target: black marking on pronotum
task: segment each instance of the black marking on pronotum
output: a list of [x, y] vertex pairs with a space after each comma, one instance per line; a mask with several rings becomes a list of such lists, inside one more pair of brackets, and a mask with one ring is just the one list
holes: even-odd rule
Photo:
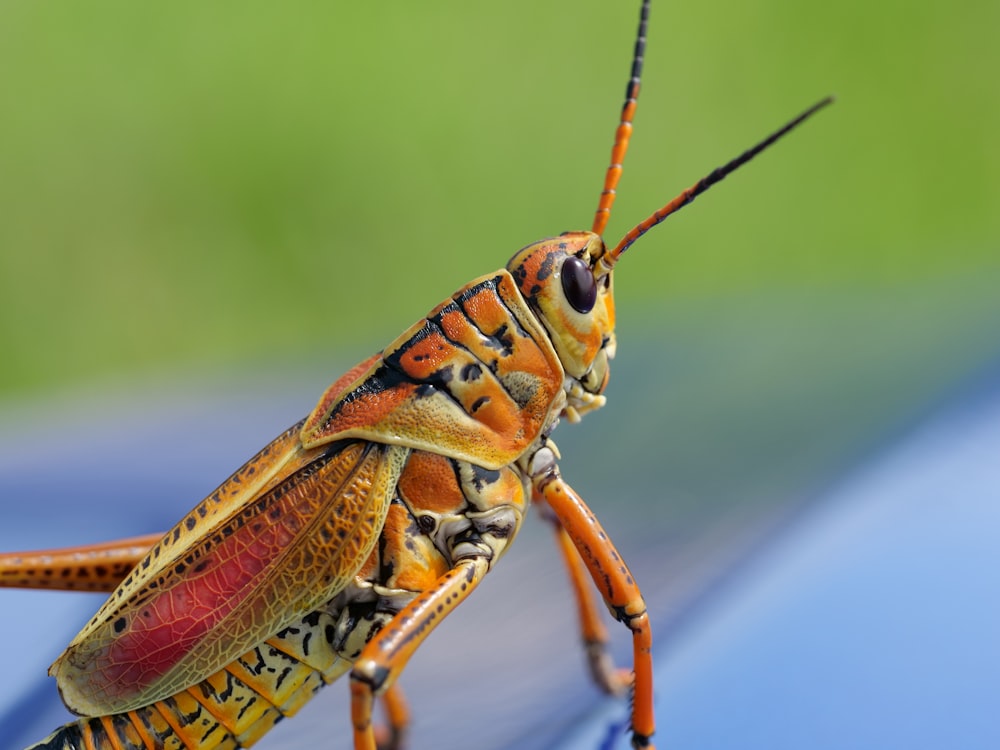
[[432, 396], [437, 390], [431, 383], [420, 383], [413, 392], [415, 397], [419, 399], [426, 398]]
[[517, 316], [498, 291], [499, 283], [503, 277], [499, 275], [487, 280], [461, 294], [455, 296], [454, 298], [470, 323], [486, 337], [492, 337], [492, 335], [482, 330], [471, 316], [466, 308], [466, 303], [484, 289], [488, 289], [497, 303], [503, 307], [505, 317], [514, 325], [516, 334], [525, 338], [532, 338], [522, 326]]
[[446, 365], [433, 372], [428, 378], [428, 381], [437, 384], [446, 385], [452, 381], [454, 377], [452, 365]]
[[[441, 322], [443, 316], [447, 313], [457, 310], [462, 314], [472, 330], [478, 333], [481, 346], [496, 349], [501, 349], [497, 345], [495, 333], [491, 334], [484, 331], [470, 314], [464, 303], [474, 296], [473, 292], [477, 292], [484, 288], [489, 289], [495, 301], [502, 305], [504, 317], [514, 326], [514, 331], [517, 336], [531, 340], [531, 336], [523, 327], [514, 312], [497, 292], [497, 283], [501, 277], [497, 276], [453, 298], [454, 301], [444, 308], [432, 320], [443, 329]], [[491, 372], [496, 373], [498, 363], [496, 359], [487, 362], [470, 351], [469, 354], [487, 367]], [[455, 345], [464, 350], [468, 351], [467, 347], [460, 342], [444, 335]], [[513, 351], [503, 351], [504, 355], [509, 355]]]
[[[440, 327], [435, 322], [429, 319], [425, 319], [421, 327], [414, 333], [395, 351], [384, 358], [384, 362], [391, 367], [405, 372], [405, 367], [402, 366], [401, 361], [402, 357], [406, 356], [414, 347], [432, 335], [441, 334]], [[425, 357], [422, 355], [413, 355], [416, 361], [422, 361]]]
[[469, 382], [478, 380], [482, 375], [482, 367], [478, 364], [472, 363], [464, 366], [460, 372], [460, 379], [464, 382]]
[[514, 340], [511, 334], [507, 323], [504, 323], [492, 333], [488, 334], [487, 345], [501, 352], [505, 356], [510, 356], [514, 350]]
[[484, 280], [477, 284], [469, 287], [455, 294], [452, 298], [458, 305], [464, 309], [466, 303], [480, 294], [485, 291], [498, 298], [497, 288], [502, 277], [503, 276], [497, 275]]
[[345, 394], [342, 400], [332, 409], [328, 418], [324, 421], [321, 429], [325, 429], [336, 417], [345, 406], [368, 395], [376, 395], [393, 389], [401, 385], [411, 383], [413, 379], [401, 370], [388, 366], [388, 360], [384, 360], [382, 364], [378, 365], [369, 377], [352, 390]]

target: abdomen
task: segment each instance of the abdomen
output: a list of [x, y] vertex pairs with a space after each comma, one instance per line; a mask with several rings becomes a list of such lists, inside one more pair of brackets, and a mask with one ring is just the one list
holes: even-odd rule
[[332, 643], [335, 621], [328, 613], [312, 612], [205, 680], [171, 697], [132, 711], [81, 720], [65, 725], [52, 735], [27, 750], [215, 750], [225, 750], [250, 747], [283, 718], [294, 714], [323, 686], [333, 681], [350, 668], [351, 663], [340, 657]]

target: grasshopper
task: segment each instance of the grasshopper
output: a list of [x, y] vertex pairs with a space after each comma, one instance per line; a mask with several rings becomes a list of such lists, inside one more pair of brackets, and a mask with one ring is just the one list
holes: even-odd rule
[[[513, 541], [531, 504], [552, 524], [580, 606], [583, 638], [590, 669], [598, 685], [611, 694], [632, 690], [632, 747], [651, 748], [654, 725], [651, 627], [639, 586], [596, 517], [561, 475], [551, 435], [561, 419], [573, 423], [604, 404], [610, 364], [616, 350], [612, 273], [622, 255], [640, 237], [832, 101], [822, 100], [744, 153], [704, 177], [608, 246], [601, 237], [612, 209], [638, 99], [650, 2], [644, 0], [626, 95], [592, 229], [538, 241], [518, 251], [503, 268], [469, 282], [379, 352], [345, 373], [322, 394], [314, 410], [263, 448], [165, 534], [69, 550], [0, 556], [0, 583], [11, 586], [81, 588], [110, 591], [110, 597], [51, 667], [65, 705], [82, 717], [33, 747], [37, 750], [203, 750], [250, 747], [283, 717], [293, 715], [319, 688], [349, 674], [354, 750], [402, 747], [409, 713], [396, 682], [410, 657], [439, 623], [474, 591]], [[613, 666], [590, 584], [633, 639], [633, 669], [626, 674]], [[371, 717], [377, 696], [385, 703], [388, 726], [377, 733]]]

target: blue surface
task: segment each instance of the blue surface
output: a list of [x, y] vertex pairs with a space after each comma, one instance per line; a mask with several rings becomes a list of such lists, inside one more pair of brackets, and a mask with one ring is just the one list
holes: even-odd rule
[[[995, 576], [1000, 553], [1000, 377], [989, 387], [938, 414], [850, 475], [810, 509], [727, 572], [709, 594], [691, 596], [679, 615], [655, 620], [659, 748], [1000, 748], [1000, 720], [994, 706], [1000, 690], [1000, 585]], [[109, 394], [95, 422], [93, 402], [80, 412], [71, 403], [47, 405], [60, 418], [60, 441], [50, 440], [52, 422], [33, 413], [5, 420], [0, 436], [0, 474], [7, 508], [0, 536], [4, 549], [60, 545], [164, 528], [294, 416], [308, 409], [317, 383], [277, 386], [265, 378], [242, 389], [226, 384], [197, 393], [156, 387], [157, 412], [149, 413], [145, 389]], [[416, 708], [413, 748], [465, 748], [474, 736], [477, 748], [626, 748], [626, 702], [601, 703], [587, 681], [574, 638], [566, 638], [572, 610], [562, 571], [543, 526], [530, 519], [511, 553], [484, 584], [484, 592], [451, 616], [417, 654], [401, 680]], [[4, 591], [5, 680], [0, 681], [0, 748], [18, 750], [68, 719], [44, 670], [101, 601], [93, 596]], [[348, 735], [346, 685], [334, 685], [260, 743], [261, 750], [323, 746]], [[657, 579], [661, 550], [642, 550], [616, 533], [653, 605], [663, 605], [663, 590], [684, 587], [684, 565]], [[628, 641], [614, 628], [618, 661], [628, 660]], [[96, 518], [88, 503], [99, 501], [104, 515]], [[614, 504], [605, 504], [601, 518], [613, 517]]]
[[[706, 605], [656, 656], [658, 743], [660, 748], [810, 748], [991, 750], [1000, 747], [1000, 576], [1000, 388], [994, 387], [939, 415], [842, 483]], [[620, 704], [608, 704], [602, 713], [559, 747], [566, 749], [629, 746], [622, 736], [608, 745], [609, 727], [620, 726], [625, 715]]]

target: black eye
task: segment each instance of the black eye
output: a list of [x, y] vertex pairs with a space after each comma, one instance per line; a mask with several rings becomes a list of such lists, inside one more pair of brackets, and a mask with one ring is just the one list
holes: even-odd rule
[[590, 267], [582, 260], [575, 256], [570, 256], [563, 264], [561, 274], [563, 289], [567, 299], [573, 308], [581, 313], [589, 313], [595, 305], [597, 293], [596, 283]]

